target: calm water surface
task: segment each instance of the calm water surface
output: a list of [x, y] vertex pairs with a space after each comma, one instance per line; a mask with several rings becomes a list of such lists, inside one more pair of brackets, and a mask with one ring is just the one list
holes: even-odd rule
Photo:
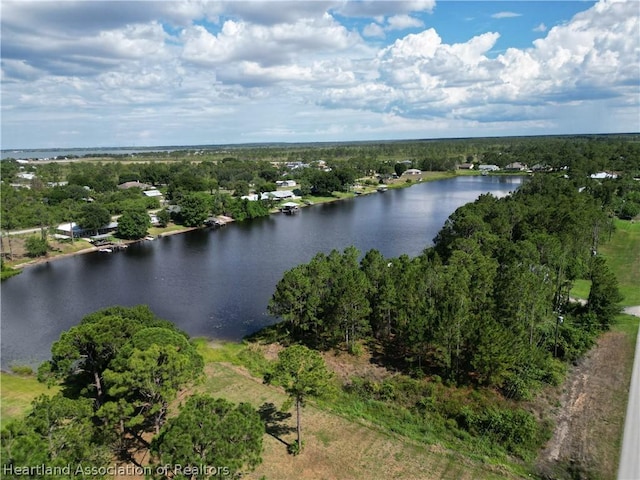
[[84, 315], [108, 306], [148, 304], [158, 316], [172, 321], [191, 335], [230, 340], [236, 340], [276, 321], [266, 313], [267, 304], [282, 274], [293, 266], [307, 262], [319, 251], [326, 252], [354, 245], [363, 253], [375, 248], [388, 258], [405, 254], [416, 256], [430, 244], [448, 216], [457, 208], [488, 192], [500, 197], [515, 189], [523, 182], [521, 177], [477, 177], [448, 179], [303, 209], [295, 216], [276, 215], [248, 222], [232, 224], [217, 230], [204, 230], [166, 237], [130, 246], [127, 250], [110, 254], [96, 252], [58, 260], [25, 269], [22, 274], [1, 283], [1, 365], [4, 369], [14, 362], [36, 365], [49, 357], [50, 346], [63, 331], [78, 323]]

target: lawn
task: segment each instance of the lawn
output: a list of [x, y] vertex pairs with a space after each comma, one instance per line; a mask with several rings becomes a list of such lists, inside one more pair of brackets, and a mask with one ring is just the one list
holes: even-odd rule
[[20, 376], [2, 372], [0, 374], [0, 389], [1, 393], [0, 412], [0, 427], [4, 427], [9, 421], [16, 418], [20, 418], [29, 410], [32, 400], [42, 394], [52, 395], [57, 392], [57, 388], [48, 389], [44, 384], [38, 382], [36, 378], [32, 375], [26, 376]]
[[616, 220], [615, 225], [616, 229], [611, 238], [600, 246], [599, 251], [607, 260], [609, 266], [616, 274], [619, 284], [620, 290], [624, 297], [622, 304], [624, 306], [640, 305], [640, 222]]
[[[634, 223], [629, 221], [615, 220], [615, 230], [610, 239], [605, 240], [599, 247], [599, 254], [606, 258], [608, 265], [616, 275], [619, 283], [619, 288], [624, 297], [620, 305], [625, 306], [640, 305], [640, 223]], [[574, 298], [587, 299], [589, 294], [591, 280], [579, 279], [574, 282], [570, 295]]]

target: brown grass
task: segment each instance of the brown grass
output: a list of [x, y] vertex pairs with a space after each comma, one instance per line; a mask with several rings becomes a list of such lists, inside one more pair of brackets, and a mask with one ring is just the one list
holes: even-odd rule
[[[389, 479], [418, 480], [441, 479], [492, 479], [519, 478], [490, 465], [474, 462], [456, 453], [435, 445], [420, 444], [384, 431], [363, 421], [353, 422], [336, 415], [320, 410], [311, 401], [304, 410], [302, 416], [304, 450], [298, 457], [287, 454], [287, 444], [293, 442], [296, 433], [291, 432], [275, 436], [266, 434], [264, 442], [263, 463], [253, 472], [242, 478], [259, 479], [265, 476], [268, 480], [309, 479], [364, 480]], [[244, 368], [225, 363], [211, 363], [206, 366], [207, 380], [199, 389], [214, 396], [222, 397], [235, 402], [248, 401], [258, 408], [267, 402], [281, 408], [287, 398], [284, 392], [275, 387], [263, 384], [261, 380], [251, 376]], [[284, 423], [292, 429], [295, 425], [295, 420], [292, 416]]]

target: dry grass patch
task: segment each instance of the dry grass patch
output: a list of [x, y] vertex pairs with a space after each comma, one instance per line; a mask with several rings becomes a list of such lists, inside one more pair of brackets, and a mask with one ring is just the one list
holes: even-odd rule
[[[287, 454], [287, 445], [295, 440], [295, 418], [289, 417], [280, 422], [280, 433], [265, 435], [263, 462], [255, 471], [242, 478], [259, 479], [264, 476], [269, 480], [308, 479], [371, 480], [396, 478], [406, 480], [453, 479], [501, 479], [518, 477], [492, 466], [472, 461], [454, 452], [448, 451], [436, 445], [424, 445], [390, 433], [363, 421], [355, 422], [319, 409], [311, 401], [302, 412], [304, 451], [298, 457]], [[206, 367], [206, 381], [198, 389], [217, 397], [222, 397], [235, 402], [248, 401], [258, 408], [266, 404], [271, 404], [280, 409], [287, 397], [281, 389], [263, 384], [261, 379], [253, 377], [242, 367], [225, 363], [209, 363]]]

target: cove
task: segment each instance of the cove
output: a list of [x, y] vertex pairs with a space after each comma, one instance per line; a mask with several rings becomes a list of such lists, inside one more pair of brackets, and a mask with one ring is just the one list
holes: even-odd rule
[[123, 251], [109, 254], [97, 252], [57, 260], [25, 268], [22, 273], [3, 282], [1, 302], [1, 352], [0, 365], [4, 370], [14, 363], [36, 366], [49, 357], [51, 345], [63, 331], [78, 323], [84, 315], [108, 306], [146, 304], [160, 317], [172, 321], [192, 336], [234, 341], [277, 321], [266, 313], [268, 303], [277, 283], [285, 271], [299, 264], [308, 262], [316, 253], [356, 246], [363, 254], [370, 249], [378, 249], [385, 257], [416, 256], [429, 246], [449, 215], [459, 207], [488, 192], [500, 197], [518, 188], [524, 178], [511, 176], [463, 176], [306, 208], [291, 216], [277, 214], [250, 221], [230, 224], [217, 230], [204, 229], [135, 244]]

